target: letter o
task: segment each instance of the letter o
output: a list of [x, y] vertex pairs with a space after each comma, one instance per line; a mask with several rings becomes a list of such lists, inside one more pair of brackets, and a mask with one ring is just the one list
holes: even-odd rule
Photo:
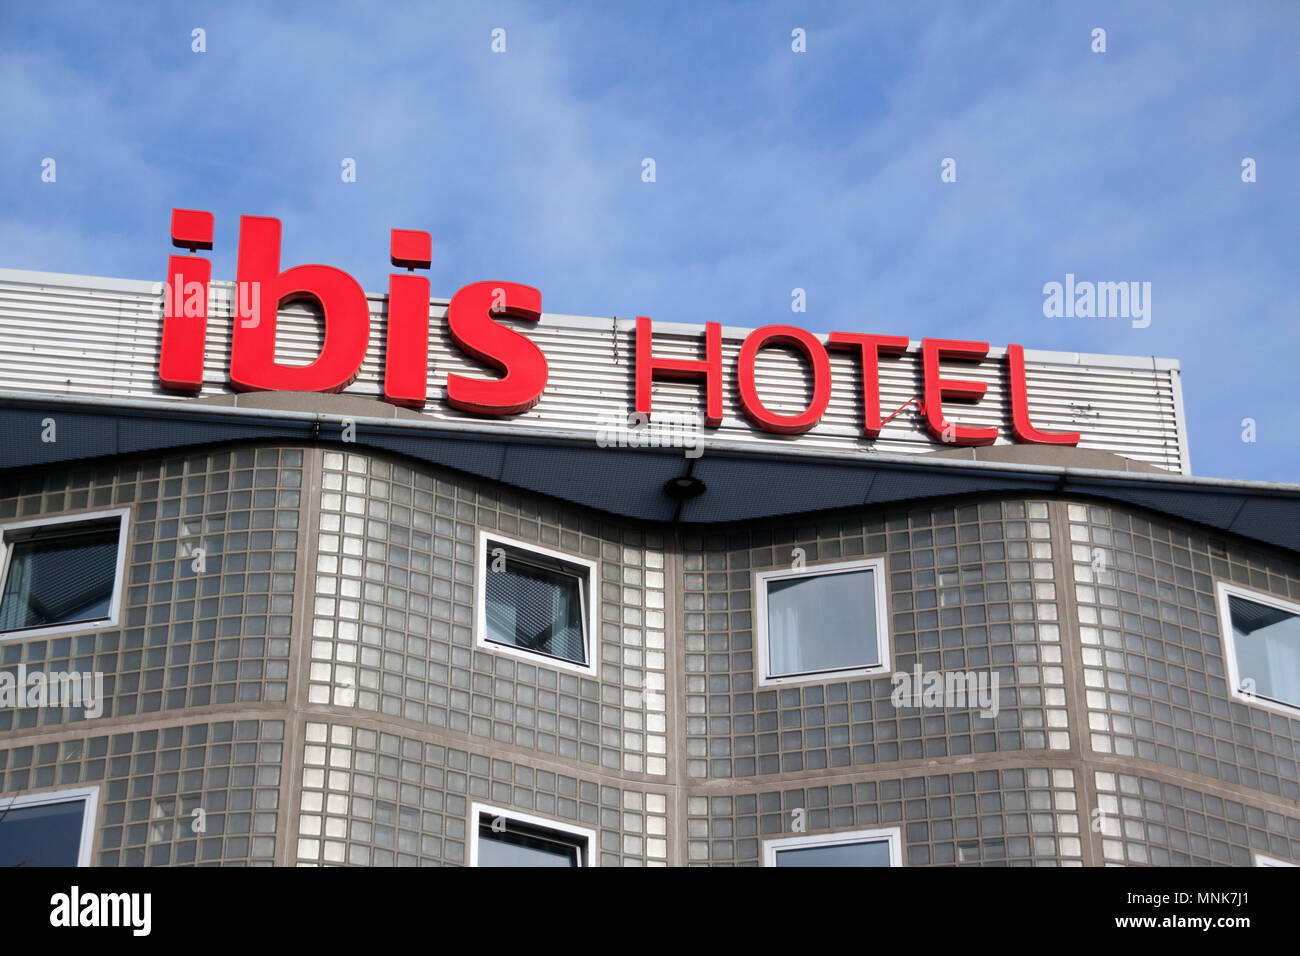
[[[751, 332], [742, 345], [738, 362], [738, 384], [742, 410], [748, 419], [764, 430], [781, 434], [798, 434], [808, 431], [816, 425], [828, 406], [831, 390], [831, 371], [828, 355], [823, 345], [813, 334], [797, 327], [786, 325], [768, 325]], [[758, 396], [755, 380], [755, 362], [758, 352], [767, 345], [784, 345], [793, 347], [801, 352], [810, 365], [813, 378], [813, 394], [808, 407], [802, 412], [792, 415], [774, 413], [764, 406]]]

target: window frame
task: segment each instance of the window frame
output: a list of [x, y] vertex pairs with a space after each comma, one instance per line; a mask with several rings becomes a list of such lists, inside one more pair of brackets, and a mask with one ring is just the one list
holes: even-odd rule
[[552, 831], [567, 837], [575, 837], [583, 841], [579, 858], [579, 868], [599, 867], [596, 830], [509, 809], [475, 802], [470, 806], [469, 867], [479, 867], [479, 837], [480, 821], [483, 816], [502, 817], [533, 828]]
[[886, 827], [817, 834], [806, 834], [763, 841], [763, 866], [777, 868], [776, 855], [783, 850], [802, 849], [868, 843], [887, 842], [889, 850], [889, 868], [903, 867], [901, 836], [901, 827]]
[[79, 801], [83, 802], [82, 827], [80, 837], [77, 867], [90, 867], [96, 829], [98, 824], [98, 799], [100, 789], [98, 785], [18, 795], [13, 797], [0, 797], [0, 817], [11, 809], [49, 805]]
[[[597, 591], [599, 587], [598, 563], [590, 559], [572, 555], [502, 535], [488, 529], [481, 529], [478, 537], [475, 561], [474, 615], [476, 648], [506, 655], [540, 666], [553, 667], [593, 677], [598, 675], [598, 652], [599, 648]], [[586, 662], [582, 664], [562, 658], [490, 640], [488, 636], [486, 609], [487, 562], [493, 546], [499, 546], [522, 553], [520, 558], [525, 564], [530, 553], [545, 561], [544, 565], [556, 563], [570, 566], [579, 584], [580, 603], [583, 613], [583, 643]]]
[[[754, 622], [756, 661], [759, 687], [774, 686], [892, 673], [892, 645], [890, 632], [885, 557], [877, 557], [754, 572]], [[859, 571], [871, 570], [875, 594], [876, 638], [879, 663], [875, 665], [863, 665], [786, 675], [772, 675], [769, 650], [768, 601], [768, 582]]]
[[119, 519], [119, 538], [114, 574], [114, 586], [107, 617], [88, 621], [62, 623], [18, 630], [0, 630], [0, 642], [30, 637], [94, 631], [116, 627], [120, 624], [125, 586], [125, 576], [131, 508], [114, 509], [55, 516], [47, 516], [0, 524], [0, 601], [7, 586], [13, 552], [13, 544], [37, 537], [42, 529], [59, 525], [104, 523], [113, 518]]
[[1264, 697], [1258, 694], [1251, 695], [1241, 692], [1234, 630], [1231, 617], [1230, 597], [1236, 597], [1292, 614], [1300, 618], [1300, 605], [1272, 595], [1251, 590], [1227, 581], [1218, 581], [1216, 592], [1226, 671], [1230, 696], [1249, 705], [1259, 706], [1294, 717], [1300, 716], [1300, 705], [1287, 703]]

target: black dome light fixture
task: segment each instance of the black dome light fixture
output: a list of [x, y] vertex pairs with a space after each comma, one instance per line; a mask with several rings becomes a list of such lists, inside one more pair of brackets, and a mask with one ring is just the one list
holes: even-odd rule
[[700, 496], [706, 491], [707, 487], [702, 480], [689, 474], [670, 478], [663, 486], [664, 493], [669, 497], [679, 502], [691, 500]]

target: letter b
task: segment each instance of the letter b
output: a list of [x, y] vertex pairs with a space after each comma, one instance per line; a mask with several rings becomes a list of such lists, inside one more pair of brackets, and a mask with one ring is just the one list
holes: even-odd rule
[[[253, 317], [253, 322], [234, 322], [230, 375], [232, 386], [239, 390], [284, 390], [336, 392], [348, 386], [358, 374], [369, 340], [369, 308], [364, 291], [353, 277], [338, 268], [322, 265], [303, 265], [280, 271], [281, 222], [270, 217], [241, 216], [237, 278], [241, 287], [254, 282], [261, 295], [254, 300], [267, 314]], [[287, 366], [275, 362], [275, 342], [278, 307], [282, 304], [301, 299], [315, 300], [322, 309], [325, 333], [320, 355], [307, 366]]]

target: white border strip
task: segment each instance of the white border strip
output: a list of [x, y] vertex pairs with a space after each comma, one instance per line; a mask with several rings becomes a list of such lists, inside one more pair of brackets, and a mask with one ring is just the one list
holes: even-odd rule
[[[479, 532], [475, 557], [474, 613], [475, 647], [479, 650], [505, 654], [538, 666], [553, 667], [594, 677], [598, 674], [600, 641], [598, 612], [599, 568], [597, 562], [509, 537], [483, 527]], [[586, 579], [578, 572], [584, 610], [584, 648], [586, 663], [581, 665], [564, 659], [489, 640], [487, 636], [486, 609], [486, 560], [490, 553], [490, 542], [525, 553], [531, 553], [573, 566], [576, 571], [587, 570]]]
[[1223, 649], [1230, 693], [1231, 697], [1249, 705], [1255, 705], [1294, 717], [1300, 716], [1300, 705], [1292, 705], [1257, 695], [1246, 694], [1240, 690], [1241, 677], [1238, 670], [1234, 628], [1232, 623], [1229, 597], [1235, 597], [1300, 616], [1300, 605], [1263, 593], [1250, 590], [1226, 581], [1219, 581], [1216, 590]]
[[96, 828], [98, 824], [98, 804], [99, 786], [77, 788], [28, 794], [8, 798], [0, 797], [0, 816], [12, 808], [20, 808], [83, 801], [83, 813], [77, 867], [90, 867]]
[[[824, 564], [807, 565], [797, 568], [785, 568], [754, 573], [754, 619], [756, 663], [759, 686], [775, 686], [889, 673], [892, 668], [892, 649], [890, 637], [885, 561], [883, 556]], [[769, 581], [816, 577], [870, 569], [874, 589], [878, 664], [804, 673], [775, 676], [770, 674], [767, 586]]]
[[595, 830], [518, 811], [475, 802], [471, 804], [469, 820], [469, 867], [478, 867], [479, 829], [481, 816], [485, 814], [495, 817], [501, 817], [531, 826], [582, 839], [585, 843], [580, 860], [582, 867], [598, 867], [599, 849], [597, 845], [597, 835]]
[[[501, 436], [544, 443], [553, 440], [592, 448], [595, 432], [546, 428], [535, 428], [487, 422], [447, 422], [399, 417], [398, 406], [391, 406], [393, 413], [384, 417], [324, 412], [303, 412], [213, 403], [204, 399], [166, 401], [38, 394], [0, 390], [0, 403], [10, 401], [30, 405], [70, 405], [101, 409], [108, 414], [134, 411], [163, 413], [178, 421], [194, 415], [213, 415], [220, 417], [275, 420], [343, 427], [348, 422], [361, 426], [460, 433], [491, 441]], [[1000, 472], [1022, 476], [1046, 476], [1125, 483], [1160, 484], [1198, 488], [1282, 493], [1300, 496], [1300, 483], [1200, 477], [1169, 471], [1131, 471], [946, 457], [942, 452], [897, 454], [867, 450], [841, 451], [832, 449], [705, 439], [705, 452], [731, 453], [747, 457], [774, 457], [785, 461], [828, 460], [907, 466], [911, 468]]]
[[818, 848], [872, 842], [888, 842], [890, 867], [903, 867], [901, 847], [901, 828], [891, 827], [789, 837], [763, 841], [763, 866], [775, 868], [777, 853], [784, 850]]
[[16, 530], [40, 528], [62, 524], [89, 522], [115, 517], [120, 517], [118, 550], [116, 560], [114, 587], [107, 618], [85, 621], [64, 623], [12, 631], [0, 631], [0, 642], [29, 637], [96, 631], [118, 626], [123, 602], [130, 519], [130, 507], [116, 509], [37, 518], [0, 524], [0, 595], [6, 586], [13, 547], [7, 546], [6, 536]]

